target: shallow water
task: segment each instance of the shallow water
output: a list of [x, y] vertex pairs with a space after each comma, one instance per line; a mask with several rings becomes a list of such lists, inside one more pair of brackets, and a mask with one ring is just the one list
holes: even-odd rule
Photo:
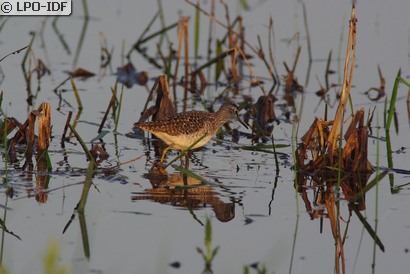
[[[59, 264], [68, 266], [72, 273], [202, 273], [204, 262], [196, 247], [204, 248], [204, 225], [207, 215], [212, 219], [212, 247], [220, 246], [212, 265], [213, 273], [242, 273], [244, 266], [257, 262], [265, 265], [269, 273], [332, 273], [335, 268], [335, 242], [328, 217], [311, 219], [301, 195], [295, 189], [291, 140], [293, 125], [286, 121], [282, 109], [285, 100], [275, 102], [275, 110], [281, 123], [274, 128], [275, 144], [289, 145], [276, 150], [287, 155], [279, 157], [280, 171], [276, 171], [274, 154], [238, 149], [239, 145], [251, 145], [251, 140], [242, 135], [238, 144], [229, 142], [231, 136], [225, 135], [226, 143], [214, 139], [203, 148], [193, 153], [189, 169], [207, 180], [208, 185], [197, 189], [198, 194], [170, 196], [165, 190], [154, 192], [150, 181], [144, 177], [155, 158], [153, 146], [146, 146], [146, 141], [126, 137], [134, 122], [138, 120], [148, 93], [145, 87], [137, 85], [124, 89], [122, 109], [118, 129], [114, 132], [114, 120], [108, 119], [104, 129], [109, 133], [103, 137], [104, 146], [110, 157], [101, 167], [106, 168], [138, 158], [122, 166], [117, 173], [110, 175], [99, 172], [94, 176], [85, 211], [90, 257], [86, 259], [78, 214], [63, 235], [63, 230], [69, 220], [80, 197], [88, 163], [78, 142], [66, 143], [65, 152], [60, 143], [67, 112], [77, 113], [77, 105], [69, 81], [64, 85], [63, 102], [59, 111], [59, 99], [52, 90], [68, 76], [65, 72], [79, 66], [98, 74], [100, 59], [99, 33], [103, 32], [113, 53], [112, 66], [114, 72], [122, 65], [121, 48], [124, 43], [125, 53], [138, 38], [158, 9], [156, 2], [149, 5], [140, 1], [89, 1], [90, 18], [76, 64], [76, 53], [84, 22], [82, 6], [76, 2], [72, 16], [59, 18], [57, 24], [70, 48], [70, 55], [63, 48], [51, 26], [52, 17], [10, 17], [0, 32], [0, 57], [27, 45], [31, 38], [29, 31], [37, 31], [33, 46], [33, 53], [48, 65], [52, 74], [42, 78], [38, 94], [34, 101], [34, 109], [43, 101], [50, 102], [52, 110], [52, 139], [50, 153], [53, 169], [50, 176], [45, 202], [37, 202], [36, 175], [9, 166], [8, 179], [14, 190], [14, 197], [6, 199], [5, 184], [1, 185], [0, 202], [7, 228], [21, 237], [21, 241], [5, 233], [2, 263], [9, 273], [43, 273], [42, 259], [51, 240], [56, 240], [60, 244]], [[409, 123], [406, 98], [408, 88], [401, 85], [396, 105], [398, 116], [399, 134], [391, 132], [394, 167], [405, 172], [390, 172], [394, 177], [394, 187], [386, 176], [366, 194], [366, 209], [361, 212], [373, 229], [377, 218], [377, 235], [385, 246], [385, 252], [380, 251], [354, 212], [349, 213], [347, 201], [340, 201], [340, 230], [347, 235], [344, 245], [346, 273], [370, 273], [375, 262], [375, 273], [405, 273], [409, 270], [410, 240], [407, 236], [410, 228], [409, 209]], [[381, 66], [386, 82], [386, 92], [389, 99], [397, 71], [401, 68], [403, 78], [409, 79], [410, 24], [406, 19], [410, 4], [405, 0], [388, 3], [374, 0], [371, 6], [361, 1], [357, 6], [358, 27], [357, 56], [352, 95], [355, 109], [364, 106], [366, 113], [376, 105], [373, 134], [369, 141], [369, 161], [374, 165], [379, 154], [381, 167], [387, 167], [386, 148], [383, 138], [379, 143], [380, 150], [377, 154], [377, 134], [384, 138], [384, 127], [377, 133], [377, 125], [382, 126], [384, 102], [372, 103], [363, 92], [379, 84], [377, 65]], [[305, 92], [298, 136], [302, 136], [317, 116], [323, 117], [324, 103], [315, 111], [320, 99], [314, 93], [320, 88], [315, 76], [324, 84], [323, 76], [329, 51], [333, 52], [332, 70], [338, 71], [343, 66], [351, 4], [340, 1], [309, 1], [306, 5], [314, 60]], [[299, 31], [302, 51], [296, 71], [300, 84], [305, 85], [308, 61], [301, 3], [288, 1], [260, 2], [247, 11], [241, 9], [237, 1], [228, 2], [231, 12], [243, 15], [247, 40], [256, 47], [259, 33], [267, 52], [267, 28], [269, 16], [273, 16], [275, 33], [275, 58], [280, 75], [286, 74], [282, 61], [292, 64], [296, 51], [295, 42], [289, 45], [285, 42]], [[108, 71], [104, 76], [95, 76], [84, 81], [76, 80], [84, 107], [76, 128], [87, 144], [98, 135], [97, 130], [111, 96], [116, 76]], [[0, 63], [4, 78], [0, 84], [4, 94], [2, 108], [6, 114], [24, 122], [31, 108], [26, 105], [26, 86], [21, 69], [23, 53], [7, 57]], [[194, 9], [184, 1], [175, 1], [172, 5], [164, 1], [166, 25], [176, 22], [180, 14], [194, 16]], [[152, 87], [155, 78], [162, 74], [137, 53], [133, 53], [132, 62], [138, 71], [149, 71], [148, 88]], [[202, 15], [201, 53], [206, 54], [208, 20]], [[254, 58], [253, 62], [256, 75], [268, 79], [269, 75], [262, 63]], [[256, 99], [262, 94], [258, 88], [249, 89], [245, 82], [242, 93]], [[209, 86], [205, 98], [213, 99], [225, 86]], [[312, 203], [317, 188], [306, 187], [306, 193]], [[224, 9], [218, 6], [216, 17], [224, 21]], [[176, 48], [177, 36], [174, 29], [168, 33]], [[3, 160], [0, 167], [3, 180], [7, 177]], [[178, 178], [178, 172], [169, 166], [168, 172]], [[148, 44], [152, 54], [158, 40]], [[238, 123], [232, 123], [242, 132], [249, 133]], [[189, 108], [201, 109], [201, 105], [188, 103]], [[177, 151], [169, 151], [168, 160], [177, 155]], [[223, 35], [222, 28], [216, 28], [215, 36]], [[32, 80], [32, 90], [37, 90], [37, 80]], [[173, 262], [180, 262], [180, 268], [170, 267]], [[336, 83], [339, 75], [335, 73], [330, 79]], [[394, 188], [402, 185], [399, 192], [393, 193]], [[298, 95], [296, 100], [299, 105], [303, 96]], [[161, 28], [158, 22], [151, 31]], [[242, 98], [239, 94], [234, 100], [240, 102]], [[272, 84], [266, 80], [266, 90]], [[39, 33], [44, 23], [43, 36]], [[330, 109], [331, 117], [336, 109]], [[209, 3], [200, 3], [207, 8]]]

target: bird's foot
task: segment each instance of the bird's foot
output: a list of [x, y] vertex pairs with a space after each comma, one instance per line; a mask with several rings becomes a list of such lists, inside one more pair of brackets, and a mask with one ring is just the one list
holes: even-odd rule
[[155, 160], [149, 172], [150, 176], [161, 177], [167, 177], [168, 175], [168, 173], [165, 169], [165, 163], [157, 160]]

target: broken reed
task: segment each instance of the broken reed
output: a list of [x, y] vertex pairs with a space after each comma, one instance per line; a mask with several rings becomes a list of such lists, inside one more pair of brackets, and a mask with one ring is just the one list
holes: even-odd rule
[[38, 118], [38, 134], [37, 153], [37, 157], [36, 159], [37, 163], [36, 186], [36, 200], [41, 203], [45, 203], [48, 198], [48, 193], [43, 191], [43, 190], [48, 188], [50, 177], [44, 173], [52, 170], [52, 164], [48, 153], [48, 149], [51, 137], [51, 114], [50, 105], [47, 103], [42, 103], [41, 115]]
[[[51, 138], [51, 115], [50, 104], [43, 102], [37, 109], [30, 112], [27, 119], [23, 125], [14, 118], [8, 117], [3, 113], [2, 113], [5, 117], [0, 128], [0, 135], [4, 144], [5, 148], [6, 182], [8, 182], [7, 168], [9, 162], [13, 163], [20, 162], [17, 158], [17, 144], [26, 144], [24, 156], [25, 158], [25, 162], [22, 168], [24, 170], [33, 171], [33, 157], [35, 146], [36, 148], [35, 154], [36, 164], [36, 200], [41, 203], [47, 201], [47, 192], [42, 191], [47, 188], [50, 178], [47, 174], [47, 172], [52, 170], [52, 164], [48, 152], [48, 150]], [[7, 137], [13, 130], [17, 129], [13, 137], [8, 142]], [[35, 127], [36, 119], [38, 128], [37, 139], [35, 133]]]
[[[35, 141], [35, 122], [38, 121], [38, 129], [36, 158], [37, 162], [46, 160], [47, 156], [47, 152], [51, 137], [51, 114], [50, 105], [44, 102], [35, 110], [31, 111], [26, 121], [22, 124], [12, 117], [6, 117], [0, 130], [4, 142], [8, 135], [15, 129], [17, 130], [13, 137], [10, 140], [8, 144], [8, 156], [13, 154], [12, 161], [18, 161], [15, 156], [16, 147], [18, 143], [24, 143], [26, 146], [25, 156], [26, 160], [26, 164], [32, 165], [33, 150]], [[45, 166], [46, 167], [50, 168], [50, 164], [48, 160]]]
[[42, 106], [42, 113], [38, 118], [38, 150], [39, 158], [46, 151], [49, 145], [50, 138], [51, 134], [51, 114], [50, 105], [47, 103], [43, 103]]

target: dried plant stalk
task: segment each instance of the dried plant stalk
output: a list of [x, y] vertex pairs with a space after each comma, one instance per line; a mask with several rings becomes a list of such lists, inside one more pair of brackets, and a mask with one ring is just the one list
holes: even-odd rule
[[[333, 157], [336, 150], [335, 149], [340, 129], [341, 122], [343, 119], [347, 101], [350, 95], [352, 81], [353, 77], [355, 59], [356, 49], [356, 25], [357, 19], [355, 15], [355, 8], [354, 3], [352, 7], [351, 18], [349, 24], [349, 32], [347, 50], [346, 54], [344, 70], [344, 74], [341, 97], [337, 111], [334, 120], [331, 132], [330, 131], [327, 147], [329, 155], [329, 160], [332, 162]], [[349, 78], [347, 81], [348, 73], [349, 69]]]
[[26, 132], [27, 136], [26, 138], [27, 146], [26, 152], [25, 155], [26, 160], [26, 164], [31, 165], [32, 163], [33, 148], [35, 136], [34, 131], [35, 116], [32, 111], [32, 113], [29, 114], [28, 121], [28, 131]]
[[51, 114], [50, 105], [49, 103], [45, 103], [43, 102], [40, 108], [41, 108], [42, 113], [38, 118], [38, 144], [37, 153], [38, 157], [42, 157], [40, 156], [48, 149], [50, 140], [51, 132]]
[[166, 75], [162, 75], [158, 77], [159, 84], [157, 90], [157, 94], [156, 105], [158, 109], [158, 111], [153, 115], [153, 119], [156, 120], [161, 120], [167, 117], [169, 117], [174, 116], [177, 112], [171, 97], [170, 90], [168, 83], [167, 77]]

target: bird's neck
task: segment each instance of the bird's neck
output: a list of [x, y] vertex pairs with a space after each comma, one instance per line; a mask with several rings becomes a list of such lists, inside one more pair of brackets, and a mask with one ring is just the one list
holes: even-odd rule
[[213, 118], [213, 122], [212, 123], [215, 130], [216, 131], [227, 122], [227, 121], [222, 118], [220, 114], [220, 110], [216, 111], [218, 112], [212, 113]]

